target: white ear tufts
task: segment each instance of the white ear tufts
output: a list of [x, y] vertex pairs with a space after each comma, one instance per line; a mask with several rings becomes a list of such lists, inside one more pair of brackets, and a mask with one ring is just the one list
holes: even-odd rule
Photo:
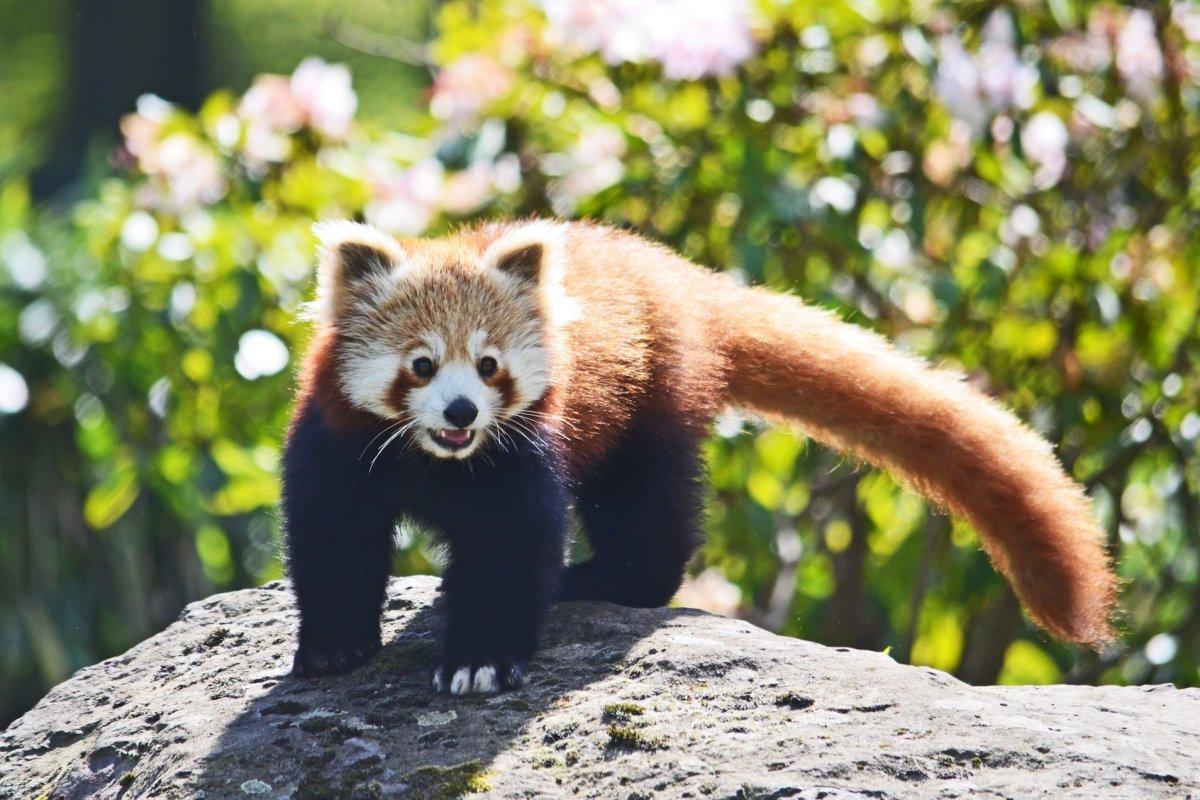
[[371, 279], [375, 273], [387, 272], [404, 261], [406, 253], [396, 239], [369, 225], [343, 220], [317, 222], [312, 229], [321, 247], [317, 272], [317, 297], [313, 305], [316, 317], [328, 321], [334, 319], [340, 311], [348, 284]]
[[[523, 280], [534, 280], [539, 283], [555, 282], [561, 279], [565, 261], [564, 229], [560, 223], [546, 221], [537, 221], [519, 225], [508, 231], [489, 246], [483, 255], [483, 263], [486, 269], [495, 269]], [[540, 263], [530, 264], [524, 257], [529, 255], [540, 256]]]
[[404, 252], [397, 240], [391, 236], [370, 225], [346, 220], [327, 220], [315, 223], [311, 230], [325, 252], [334, 252], [343, 244], [359, 244], [379, 250], [398, 260], [403, 258]]

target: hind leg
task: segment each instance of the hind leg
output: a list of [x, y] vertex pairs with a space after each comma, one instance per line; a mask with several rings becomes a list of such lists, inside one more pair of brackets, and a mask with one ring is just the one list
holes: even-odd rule
[[635, 428], [602, 468], [582, 484], [576, 494], [576, 506], [594, 554], [590, 560], [570, 566], [563, 575], [560, 600], [601, 600], [629, 606], [654, 607], [665, 605], [680, 586], [688, 560], [700, 542], [700, 527], [703, 499], [699, 434], [682, 428], [653, 429], [642, 426]]

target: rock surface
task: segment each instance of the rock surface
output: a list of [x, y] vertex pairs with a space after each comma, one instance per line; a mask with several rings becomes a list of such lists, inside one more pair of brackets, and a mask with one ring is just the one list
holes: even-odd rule
[[935, 670], [903, 666], [878, 653], [834, 649], [770, 634], [746, 623], [685, 609], [641, 610], [594, 604], [564, 604], [555, 610], [526, 689], [495, 697], [460, 699], [432, 694], [427, 675], [436, 648], [436, 579], [412, 578], [391, 582], [385, 622], [385, 650], [375, 661], [347, 677], [299, 681], [287, 676], [296, 621], [286, 584], [220, 595], [189, 606], [176, 624], [119, 657], [80, 671], [0, 736], [0, 798], [449, 798], [466, 794], [495, 797], [696, 798], [858, 798], [971, 797], [1200, 798], [1200, 691], [1168, 687], [971, 687]]

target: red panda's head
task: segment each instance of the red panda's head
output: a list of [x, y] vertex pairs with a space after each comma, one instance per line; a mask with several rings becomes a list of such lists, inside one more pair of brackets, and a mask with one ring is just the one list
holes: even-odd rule
[[369, 226], [346, 222], [327, 222], [315, 227], [322, 246], [315, 310], [321, 321], [336, 328], [339, 352], [335, 361], [341, 393], [356, 407], [397, 423], [393, 432], [437, 457], [462, 459], [472, 455], [491, 436], [504, 441], [503, 425], [538, 401], [549, 388], [551, 356], [546, 321], [556, 281], [561, 279], [562, 247], [558, 228], [550, 223], [531, 223], [513, 228], [481, 251], [458, 238], [398, 241]]

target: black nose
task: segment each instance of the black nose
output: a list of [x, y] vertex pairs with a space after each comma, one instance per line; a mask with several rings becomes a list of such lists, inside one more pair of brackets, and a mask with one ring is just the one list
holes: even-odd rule
[[457, 428], [465, 428], [477, 418], [478, 410], [475, 404], [465, 397], [458, 397], [447, 406], [444, 411], [444, 418]]

